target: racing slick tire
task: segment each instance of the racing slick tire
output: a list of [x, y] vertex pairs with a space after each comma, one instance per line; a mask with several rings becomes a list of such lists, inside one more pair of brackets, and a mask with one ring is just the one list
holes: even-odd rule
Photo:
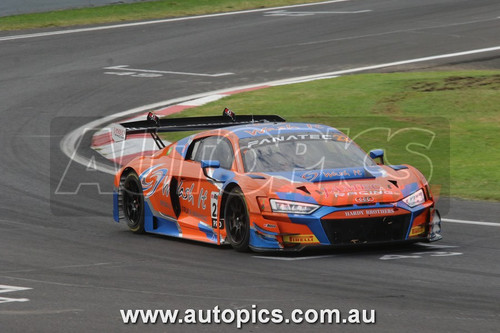
[[249, 250], [250, 228], [248, 209], [243, 194], [239, 188], [234, 188], [228, 195], [226, 202], [224, 213], [224, 219], [227, 237], [227, 239], [231, 245], [236, 251], [245, 252]]
[[131, 231], [135, 233], [144, 233], [144, 197], [142, 187], [139, 178], [135, 172], [131, 172], [126, 177], [123, 183], [122, 195], [123, 205], [123, 212], [128, 226]]

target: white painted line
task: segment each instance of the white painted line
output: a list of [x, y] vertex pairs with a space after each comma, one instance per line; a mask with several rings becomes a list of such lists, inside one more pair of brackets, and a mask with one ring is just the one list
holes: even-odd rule
[[6, 285], [0, 285], [0, 293], [14, 292], [17, 291], [29, 290], [33, 288], [22, 287]]
[[117, 159], [121, 157], [143, 151], [153, 151], [157, 150], [156, 142], [150, 137], [146, 136], [142, 138], [132, 138], [118, 143], [112, 142], [108, 144], [98, 147], [93, 148], [97, 150], [100, 154], [109, 159]]
[[11, 315], [9, 316], [16, 315], [28, 316], [31, 315], [46, 315], [61, 314], [70, 312], [73, 313], [78, 312], [82, 312], [85, 310], [81, 309], [70, 309], [52, 310], [48, 310], [40, 309], [38, 310], [0, 310], [0, 315]]
[[[0, 285], [0, 293], [6, 293], [19, 291], [28, 290], [32, 289], [33, 288], [21, 287], [6, 285]], [[0, 304], [2, 303], [17, 302], [26, 302], [30, 300], [26, 298], [12, 298], [0, 297]]]
[[459, 246], [446, 245], [431, 243], [417, 243], [417, 245], [430, 248], [437, 249], [453, 248], [457, 248]]
[[227, 72], [227, 73], [210, 74], [196, 73], [185, 72], [169, 71], [152, 70], [140, 69], [135, 69], [131, 68], [130, 69], [128, 65], [122, 65], [118, 66], [106, 67], [102, 69], [110, 70], [114, 70], [125, 71], [125, 73], [132, 72], [152, 73], [155, 74], [166, 74], [185, 75], [192, 76], [213, 77], [217, 77], [230, 75], [234, 75], [234, 73]]
[[326, 76], [337, 76], [345, 74], [350, 74], [365, 71], [397, 66], [440, 59], [443, 59], [456, 57], [476, 54], [496, 51], [500, 51], [500, 46], [496, 46], [492, 47], [473, 50], [444, 54], [406, 60], [386, 63], [356, 68], [318, 74], [276, 81], [269, 83], [263, 83], [269, 85], [283, 84], [287, 82], [292, 82], [309, 80], [320, 79]]
[[208, 103], [221, 99], [228, 96], [229, 95], [219, 94], [214, 94], [212, 95], [211, 95], [193, 100], [190, 100], [179, 104], [179, 105], [188, 106], [201, 106]]
[[0, 41], [18, 40], [21, 39], [43, 37], [49, 36], [71, 34], [85, 32], [89, 32], [115, 29], [131, 27], [165, 23], [200, 19], [236, 15], [253, 13], [288, 8], [295, 8], [320, 5], [349, 1], [351, 0], [331, 0], [321, 2], [305, 4], [301, 4], [279, 7], [263, 8], [233, 12], [220, 13], [203, 15], [174, 18], [150, 21], [137, 22], [95, 27], [75, 29], [62, 30], [38, 33], [19, 35], [0, 37]]
[[17, 302], [26, 302], [30, 300], [26, 298], [17, 298], [19, 299], [10, 298], [0, 297], [0, 303], [4, 303]]
[[489, 226], [500, 227], [500, 223], [492, 222], [473, 221], [465, 220], [459, 220], [453, 219], [443, 218], [441, 219], [443, 222], [452, 223], [467, 224], [476, 225]]
[[104, 74], [109, 75], [123, 76], [127, 76], [139, 78], [153, 78], [162, 77], [163, 75], [164, 74], [152, 73], [147, 73], [127, 72], [123, 72], [119, 71], [117, 72], [104, 72]]
[[[498, 20], [498, 18], [490, 18], [482, 20], [464, 21], [457, 23], [446, 24], [436, 25], [426, 25], [422, 27], [409, 28], [405, 29], [395, 30], [369, 34], [340, 37], [322, 40], [317, 40], [295, 44], [287, 45], [290, 46], [305, 46], [321, 44], [342, 41], [359, 39], [366, 38], [370, 38], [394, 34], [403, 33], [413, 33], [433, 29], [447, 28], [451, 27], [467, 25], [488, 22], [495, 20]], [[282, 47], [286, 45], [282, 45]]]
[[[327, 79], [336, 78], [340, 76], [338, 75], [332, 75], [330, 76], [324, 76], [317, 78], [311, 78], [300, 80], [295, 81], [292, 83], [303, 83], [320, 80]], [[278, 86], [291, 84], [291, 82], [287, 80], [284, 81], [280, 83], [273, 83], [272, 86]]]
[[372, 10], [347, 11], [295, 11], [279, 10], [275, 10], [277, 11], [273, 11], [265, 12], [264, 15], [267, 16], [287, 16], [291, 17], [304, 16], [309, 16], [323, 14], [355, 14], [371, 12]]
[[319, 256], [299, 257], [285, 257], [265, 256], [253, 256], [254, 258], [263, 259], [273, 260], [286, 261], [308, 260], [313, 259], [321, 259], [325, 258], [334, 257], [338, 255], [324, 255], [323, 256]]
[[357, 11], [323, 11], [313, 12], [311, 13], [318, 14], [356, 14], [363, 13], [372, 12], [372, 10], [359, 10]]
[[391, 254], [385, 255], [379, 258], [381, 260], [389, 260], [410, 259], [421, 259], [425, 257], [446, 257], [463, 255], [463, 253], [459, 252], [434, 251], [431, 251], [427, 252], [416, 252], [409, 254]]

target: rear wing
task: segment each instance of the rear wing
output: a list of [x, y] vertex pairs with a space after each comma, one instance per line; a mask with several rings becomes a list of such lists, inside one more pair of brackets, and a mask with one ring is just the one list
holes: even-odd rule
[[160, 150], [166, 146], [160, 138], [157, 133], [168, 132], [190, 131], [216, 129], [221, 128], [238, 125], [249, 125], [257, 123], [278, 122], [286, 122], [285, 118], [275, 115], [235, 115], [233, 111], [225, 108], [222, 116], [209, 116], [199, 117], [177, 118], [160, 118], [151, 112], [147, 115], [147, 119], [143, 121], [137, 121], [118, 124], [113, 125], [112, 132], [112, 137], [115, 142], [119, 142], [125, 140], [128, 134], [145, 133], [150, 133]]

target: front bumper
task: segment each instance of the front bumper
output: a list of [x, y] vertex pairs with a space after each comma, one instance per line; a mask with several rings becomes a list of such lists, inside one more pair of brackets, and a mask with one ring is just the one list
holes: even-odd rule
[[[270, 216], [259, 216], [252, 217], [250, 247], [255, 250], [300, 250], [306, 247], [319, 246], [341, 246], [352, 245], [427, 241], [431, 242], [441, 240], [441, 219], [438, 211], [433, 207], [434, 203], [429, 200], [424, 204], [411, 208], [401, 202], [393, 204], [376, 204], [368, 206], [356, 205], [345, 207], [329, 207], [323, 206], [311, 215], [285, 214], [275, 221], [270, 220]], [[270, 224], [276, 225], [271, 231], [267, 228]]]

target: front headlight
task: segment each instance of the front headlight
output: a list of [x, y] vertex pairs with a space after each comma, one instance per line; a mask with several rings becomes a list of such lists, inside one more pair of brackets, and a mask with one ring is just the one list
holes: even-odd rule
[[270, 199], [271, 208], [273, 212], [282, 213], [301, 214], [305, 215], [310, 214], [317, 210], [321, 206], [314, 204], [284, 200], [274, 199]]
[[425, 197], [423, 189], [419, 189], [419, 190], [408, 196], [402, 200], [402, 201], [410, 207], [414, 207], [421, 204], [425, 202]]

